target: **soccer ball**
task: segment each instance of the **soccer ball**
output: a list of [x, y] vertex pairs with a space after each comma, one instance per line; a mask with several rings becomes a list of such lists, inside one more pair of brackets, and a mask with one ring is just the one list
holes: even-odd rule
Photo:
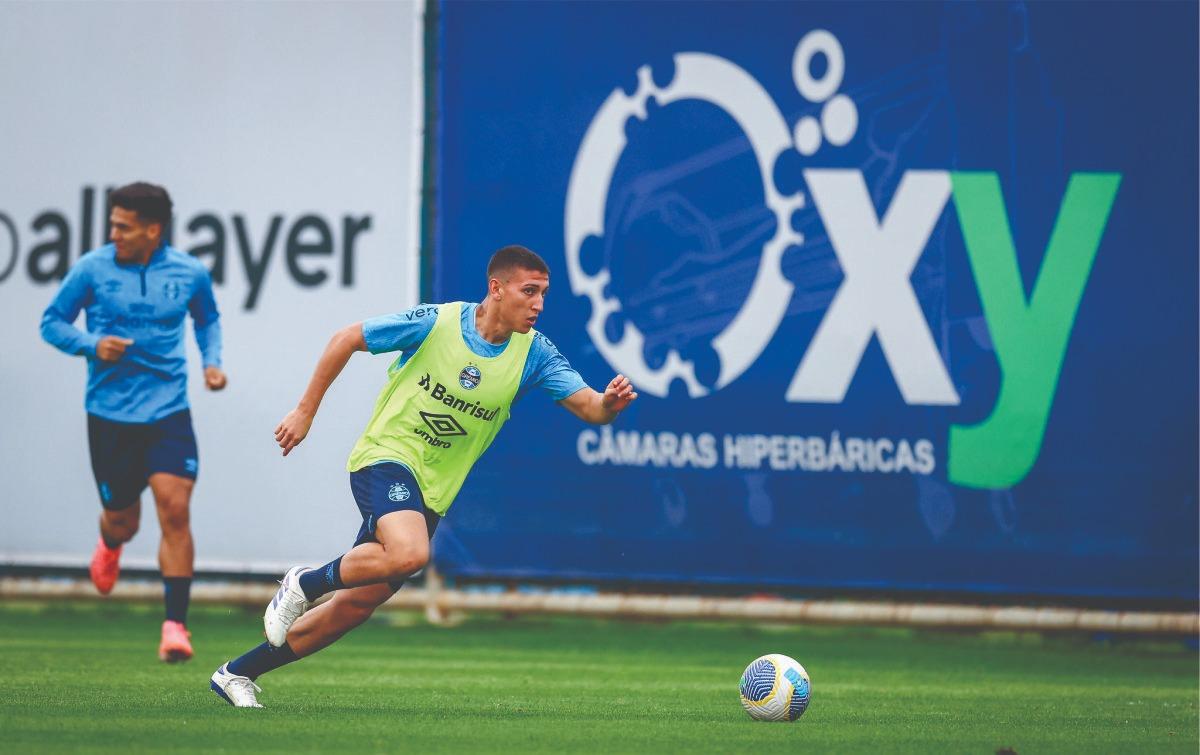
[[795, 721], [805, 712], [810, 700], [810, 680], [804, 668], [792, 658], [781, 654], [768, 654], [755, 659], [743, 673], [739, 686], [742, 705], [753, 719], [764, 721]]

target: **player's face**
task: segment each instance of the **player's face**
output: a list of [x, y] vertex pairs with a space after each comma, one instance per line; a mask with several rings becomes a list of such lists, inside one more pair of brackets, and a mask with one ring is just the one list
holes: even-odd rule
[[117, 257], [123, 261], [136, 260], [147, 260], [161, 241], [162, 227], [158, 222], [144, 222], [136, 211], [114, 206], [110, 215], [110, 240], [116, 245]]
[[500, 289], [499, 312], [502, 321], [507, 328], [523, 334], [531, 330], [543, 309], [546, 295], [549, 287], [549, 279], [546, 273], [518, 268], [510, 273], [508, 280], [503, 282]]

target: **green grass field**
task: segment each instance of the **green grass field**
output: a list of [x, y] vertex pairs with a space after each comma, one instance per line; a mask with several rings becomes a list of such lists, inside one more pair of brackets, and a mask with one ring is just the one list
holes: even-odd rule
[[[993, 753], [1005, 747], [1019, 753], [1198, 751], [1198, 655], [1179, 642], [1095, 642], [1081, 638], [846, 628], [753, 627], [748, 625], [628, 622], [549, 618], [474, 618], [455, 628], [437, 628], [408, 613], [379, 616], [325, 652], [260, 678], [264, 710], [233, 709], [208, 691], [208, 677], [217, 665], [262, 640], [259, 613], [216, 607], [194, 607], [190, 624], [198, 656], [189, 664], [169, 666], [156, 661], [158, 607], [114, 604], [47, 604], [0, 602], [0, 751], [7, 752], [603, 752], [908, 752]], [[740, 708], [736, 686], [745, 664], [767, 651], [790, 654], [806, 666], [814, 683], [811, 707], [796, 724], [753, 723]]]

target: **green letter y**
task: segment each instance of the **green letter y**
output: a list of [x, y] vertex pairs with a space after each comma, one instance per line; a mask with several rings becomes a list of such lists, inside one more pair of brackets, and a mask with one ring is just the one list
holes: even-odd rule
[[1001, 371], [1001, 384], [992, 415], [976, 426], [952, 425], [949, 432], [948, 479], [955, 484], [976, 488], [1007, 488], [1023, 480], [1039, 455], [1049, 413], [1074, 319], [1122, 176], [1114, 173], [1076, 173], [1071, 176], [1028, 305], [1026, 301], [998, 177], [995, 173], [952, 172], [952, 193], [983, 309]]

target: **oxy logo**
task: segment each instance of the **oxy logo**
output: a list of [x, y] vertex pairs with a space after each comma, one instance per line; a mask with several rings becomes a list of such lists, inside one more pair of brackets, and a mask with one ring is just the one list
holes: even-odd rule
[[[811, 198], [842, 270], [843, 280], [811, 342], [806, 346], [783, 397], [790, 402], [841, 403], [872, 337], [877, 338], [904, 401], [911, 405], [956, 406], [961, 402], [909, 279], [948, 203], [953, 203], [1003, 379], [991, 415], [975, 426], [950, 425], [947, 478], [960, 485], [982, 488], [1007, 488], [1024, 478], [1038, 456], [1074, 318], [1120, 182], [1117, 173], [1075, 173], [1069, 178], [1031, 295], [1025, 294], [997, 173], [906, 170], [881, 217], [877, 214], [862, 171], [813, 167], [801, 171], [807, 191], [785, 195], [774, 184], [774, 166], [791, 149], [810, 159], [825, 142], [836, 147], [850, 143], [858, 128], [858, 108], [850, 97], [838, 93], [846, 67], [840, 41], [825, 29], [805, 34], [793, 56], [792, 78], [802, 96], [821, 107], [820, 118], [800, 117], [791, 129], [770, 95], [749, 73], [730, 61], [707, 53], [677, 53], [673, 79], [663, 87], [655, 83], [648, 65], [638, 69], [638, 87], [631, 96], [618, 88], [604, 101], [585, 133], [571, 173], [565, 206], [565, 245], [568, 274], [573, 292], [591, 300], [587, 333], [605, 359], [649, 395], [666, 396], [673, 381], [682, 381], [690, 398], [701, 397], [726, 387], [754, 364], [780, 326], [795, 287], [780, 269], [784, 251], [805, 242], [790, 220]], [[608, 197], [617, 164], [628, 145], [625, 127], [630, 118], [647, 120], [650, 100], [662, 107], [687, 100], [705, 101], [724, 110], [747, 136], [762, 180], [765, 203], [776, 219], [774, 235], [764, 244], [755, 276], [740, 310], [710, 344], [720, 364], [714, 381], [700, 381], [695, 364], [674, 349], [655, 367], [645, 357], [645, 335], [621, 313], [609, 269], [590, 270], [582, 263], [584, 246], [604, 237]], [[825, 61], [824, 73], [814, 77], [812, 63], [819, 54]]]
[[[282, 212], [256, 217], [258, 213], [234, 211], [227, 218], [212, 212], [201, 212], [186, 217], [176, 216], [168, 230], [168, 242], [205, 262], [217, 287], [225, 284], [229, 259], [243, 272], [246, 285], [245, 310], [253, 310], [259, 302], [272, 261], [282, 257], [286, 273], [293, 283], [304, 288], [318, 287], [335, 280], [343, 288], [354, 287], [356, 244], [362, 234], [372, 229], [372, 215], [343, 215], [340, 219], [309, 212], [289, 219]], [[42, 210], [28, 222], [29, 236], [23, 240], [21, 224], [0, 208], [0, 286], [9, 280], [19, 268], [17, 264], [23, 255], [25, 276], [34, 284], [44, 284], [63, 279], [73, 262], [73, 250], [80, 255], [107, 242], [109, 232], [104, 198], [107, 192], [88, 185], [81, 188], [77, 216], [63, 209]]]

